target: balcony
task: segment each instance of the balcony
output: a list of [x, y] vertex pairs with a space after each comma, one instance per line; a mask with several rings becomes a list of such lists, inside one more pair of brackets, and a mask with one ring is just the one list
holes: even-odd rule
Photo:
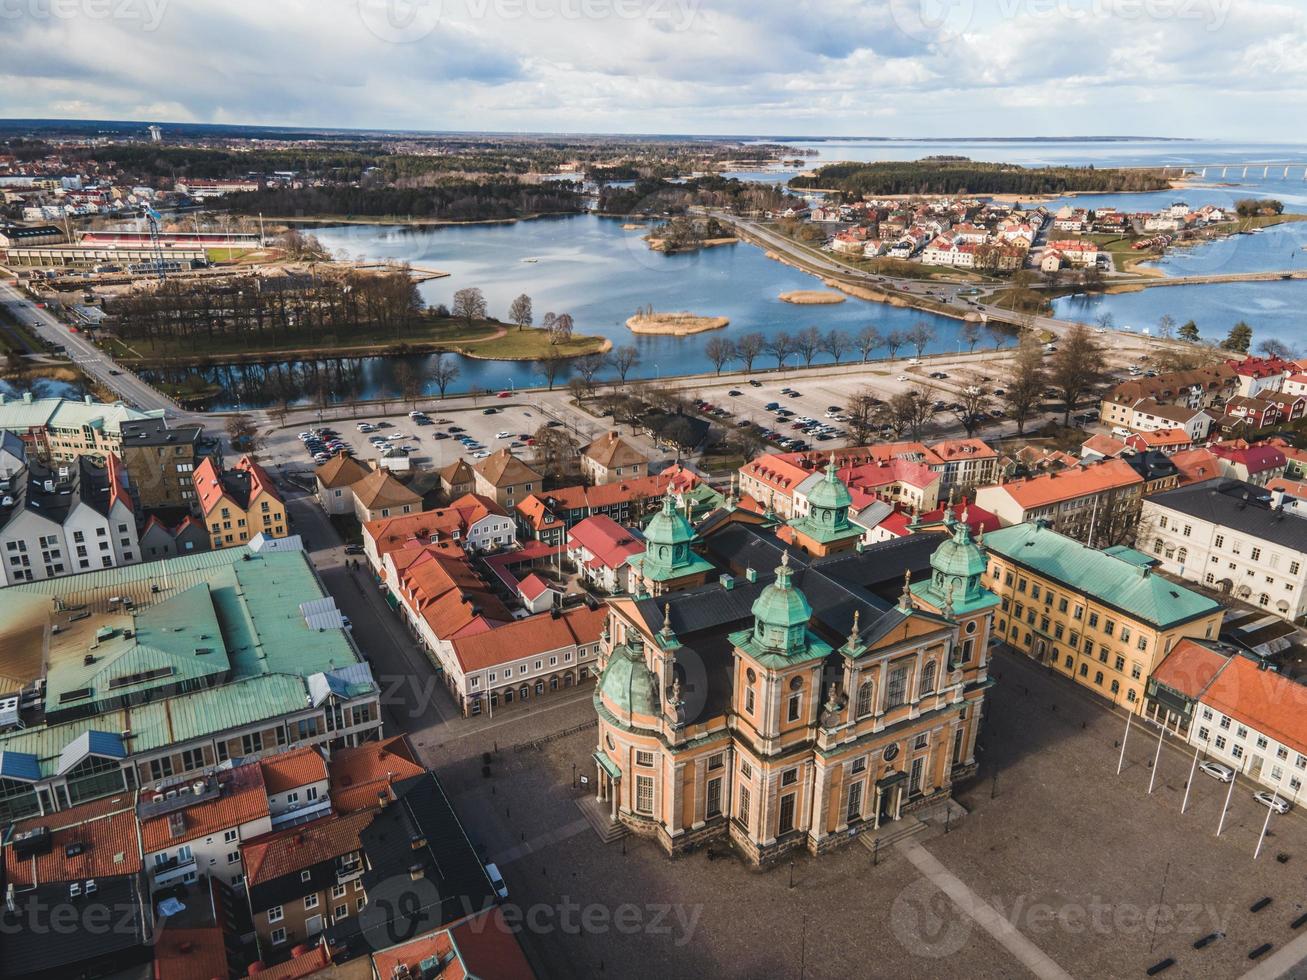
[[338, 865], [336, 871], [336, 880], [338, 884], [344, 884], [360, 877], [364, 870], [364, 865], [361, 858], [352, 861], [346, 864]]
[[158, 888], [183, 879], [197, 872], [196, 858], [192, 857], [182, 863], [176, 858], [171, 858], [167, 861], [154, 867], [151, 872], [152, 876], [153, 887]]

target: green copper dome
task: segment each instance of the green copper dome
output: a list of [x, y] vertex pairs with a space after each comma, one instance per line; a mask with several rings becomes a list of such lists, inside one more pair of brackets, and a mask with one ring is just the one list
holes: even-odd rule
[[824, 477], [808, 494], [808, 502], [811, 509], [818, 510], [838, 511], [842, 509], [846, 512], [852, 504], [852, 498], [845, 484], [838, 478], [833, 456], [826, 468]]
[[615, 647], [598, 681], [596, 697], [606, 700], [617, 717], [622, 720], [633, 713], [648, 716], [657, 715], [660, 711], [654, 674], [646, 665], [642, 652], [623, 645]]
[[675, 500], [669, 488], [664, 497], [661, 510], [650, 520], [644, 530], [645, 550], [637, 561], [643, 579], [662, 582], [701, 572], [711, 571], [712, 565], [697, 555], [692, 549], [696, 536], [693, 526], [676, 508]]
[[812, 608], [803, 593], [792, 585], [792, 573], [787, 550], [782, 557], [782, 564], [777, 568], [775, 581], [763, 589], [751, 608], [755, 621], [752, 640], [759, 646], [773, 650], [788, 652], [802, 649], [807, 626], [812, 616]]
[[980, 584], [988, 563], [983, 548], [972, 536], [964, 513], [962, 521], [955, 518], [951, 505], [945, 508], [945, 525], [949, 534], [931, 556], [932, 575], [930, 579], [912, 586], [913, 594], [924, 599], [937, 609], [957, 614], [964, 614], [995, 604], [998, 599]]
[[946, 524], [950, 530], [950, 535], [934, 552], [929, 562], [937, 574], [952, 578], [970, 579], [983, 573], [987, 566], [987, 560], [982, 550], [973, 539], [965, 522], [952, 519], [951, 514], [946, 517]]

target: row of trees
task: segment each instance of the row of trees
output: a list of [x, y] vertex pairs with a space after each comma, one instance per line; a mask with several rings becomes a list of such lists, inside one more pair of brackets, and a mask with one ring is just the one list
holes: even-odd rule
[[[447, 310], [442, 306], [436, 308], [436, 316], [448, 315], [463, 321], [469, 328], [488, 319], [488, 304], [481, 289], [476, 287], [466, 287], [455, 292], [451, 307]], [[572, 338], [575, 325], [572, 314], [547, 312], [542, 318], [541, 327], [547, 334], [552, 345], [564, 344]], [[534, 324], [533, 301], [528, 294], [520, 294], [511, 302], [508, 315], [509, 322], [515, 324], [520, 331]]]
[[[868, 325], [853, 333], [834, 329], [824, 332], [815, 327], [808, 327], [793, 334], [783, 331], [769, 337], [756, 331], [734, 338], [712, 337], [705, 343], [704, 351], [718, 375], [730, 362], [739, 361], [746, 372], [753, 370], [755, 362], [764, 355], [775, 359], [777, 367], [783, 367], [790, 358], [798, 355], [808, 367], [822, 353], [829, 354], [836, 364], [855, 354], [863, 363], [871, 360], [873, 353], [883, 348], [891, 359], [897, 357], [900, 350], [913, 349], [919, 358], [938, 336], [926, 321], [919, 321], [910, 328], [882, 333], [874, 326]], [[961, 327], [961, 340], [973, 352], [987, 329], [997, 348], [1011, 336], [1011, 327], [997, 322], [983, 326], [967, 320]]]

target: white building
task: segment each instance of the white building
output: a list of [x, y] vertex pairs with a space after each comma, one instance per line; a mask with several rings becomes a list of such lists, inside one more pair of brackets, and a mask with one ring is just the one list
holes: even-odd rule
[[1289, 497], [1238, 480], [1214, 479], [1176, 488], [1144, 499], [1137, 548], [1159, 559], [1165, 572], [1217, 589], [1289, 620], [1299, 620], [1307, 611], [1307, 507]]
[[132, 499], [129, 492], [125, 470], [117, 457], [110, 453], [103, 468], [84, 457], [50, 469], [38, 464], [17, 472], [0, 485], [0, 558], [6, 585], [137, 563], [141, 554]]

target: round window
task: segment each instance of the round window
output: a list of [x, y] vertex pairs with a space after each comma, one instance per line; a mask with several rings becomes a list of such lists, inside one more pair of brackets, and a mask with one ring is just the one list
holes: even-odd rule
[[802, 688], [803, 684], [803, 678], [800, 676], [794, 676], [791, 680], [789, 684], [790, 689], [796, 691]]
[[883, 750], [883, 757], [885, 761], [890, 762], [894, 760], [899, 755], [899, 747], [897, 743], [892, 743]]
[[976, 620], [972, 620], [967, 623], [965, 628], [966, 634], [974, 634], [978, 628]]
[[752, 668], [748, 668], [746, 672], [746, 678], [749, 684], [755, 683], [757, 679], [757, 676], [755, 672]]

